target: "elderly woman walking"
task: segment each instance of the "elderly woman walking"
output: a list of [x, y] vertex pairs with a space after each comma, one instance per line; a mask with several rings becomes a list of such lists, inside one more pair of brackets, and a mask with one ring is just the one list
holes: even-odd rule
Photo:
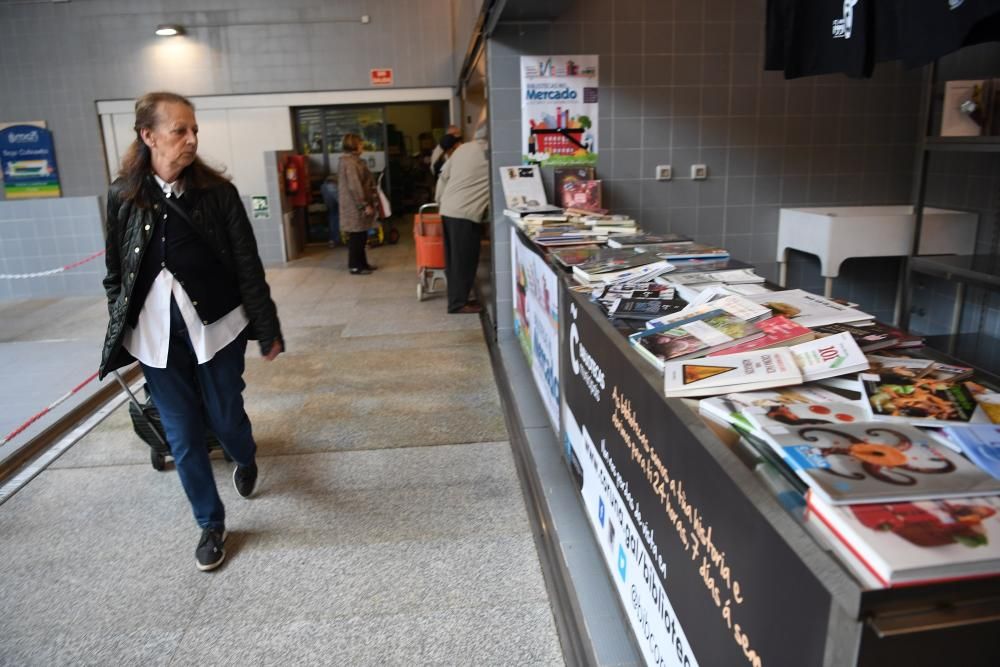
[[376, 220], [376, 185], [373, 177], [365, 162], [359, 157], [363, 150], [363, 139], [355, 134], [345, 134], [342, 144], [343, 154], [340, 159], [338, 168], [339, 204], [341, 230], [348, 233], [348, 267], [351, 275], [367, 275], [377, 268], [368, 263], [365, 249], [368, 232], [374, 227]]

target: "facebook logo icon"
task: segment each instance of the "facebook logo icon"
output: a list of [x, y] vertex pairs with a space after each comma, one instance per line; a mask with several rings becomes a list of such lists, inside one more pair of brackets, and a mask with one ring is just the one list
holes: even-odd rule
[[626, 555], [624, 549], [619, 544], [618, 561], [618, 571], [623, 583], [626, 581]]
[[603, 501], [603, 498], [599, 498], [598, 515], [600, 524], [603, 528], [605, 517], [605, 505]]

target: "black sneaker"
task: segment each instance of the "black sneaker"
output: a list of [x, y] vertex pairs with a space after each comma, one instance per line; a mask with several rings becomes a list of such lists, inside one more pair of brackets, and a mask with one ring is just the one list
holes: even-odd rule
[[258, 469], [255, 462], [249, 466], [245, 467], [237, 465], [233, 474], [233, 480], [234, 486], [238, 494], [244, 498], [248, 498], [253, 494], [258, 477]]
[[225, 558], [225, 553], [224, 544], [227, 534], [224, 529], [221, 531], [209, 528], [204, 528], [196, 550], [196, 562], [197, 568], [201, 571], [209, 571], [214, 569], [221, 565]]

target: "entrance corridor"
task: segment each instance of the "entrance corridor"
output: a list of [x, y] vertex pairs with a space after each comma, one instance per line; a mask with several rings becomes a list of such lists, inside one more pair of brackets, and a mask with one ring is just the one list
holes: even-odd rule
[[[413, 238], [404, 230], [401, 244], [369, 250], [369, 260], [380, 268], [370, 276], [348, 275], [345, 249], [317, 251], [268, 274], [289, 350], [272, 363], [264, 363], [254, 342], [248, 349], [245, 398], [258, 443], [261, 478], [255, 498], [240, 499], [231, 485], [231, 466], [214, 453], [217, 484], [227, 508], [227, 561], [217, 572], [197, 572], [193, 555], [199, 532], [172, 467], [159, 473], [150, 466], [148, 448], [134, 435], [124, 404], [0, 508], [0, 665], [115, 664], [562, 665], [563, 659], [478, 315], [446, 315], [444, 295], [417, 302]], [[95, 367], [100, 350], [90, 350]]]

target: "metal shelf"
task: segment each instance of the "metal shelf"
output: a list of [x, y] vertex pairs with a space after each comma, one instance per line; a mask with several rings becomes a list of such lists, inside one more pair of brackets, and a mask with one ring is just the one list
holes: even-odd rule
[[923, 148], [928, 151], [982, 152], [1000, 152], [1000, 136], [956, 137], [926, 137]]

